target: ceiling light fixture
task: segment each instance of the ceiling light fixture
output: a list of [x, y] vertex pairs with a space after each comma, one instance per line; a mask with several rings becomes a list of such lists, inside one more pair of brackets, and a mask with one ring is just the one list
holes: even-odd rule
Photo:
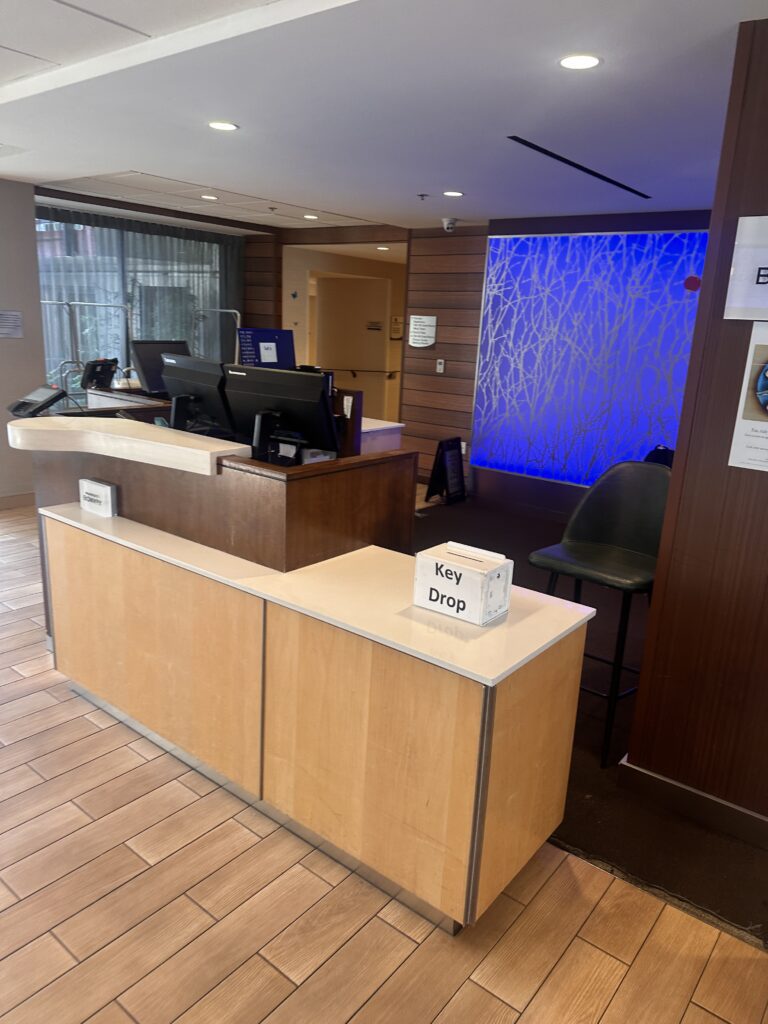
[[219, 131], [233, 131], [238, 130], [239, 126], [234, 123], [226, 121], [212, 121], [208, 123], [209, 128]]
[[583, 70], [592, 69], [601, 63], [601, 59], [593, 55], [581, 54], [574, 54], [563, 57], [559, 62], [563, 68], [571, 70]]
[[202, 194], [200, 199], [211, 201], [218, 201], [218, 196], [211, 194]]
[[390, 247], [388, 246], [381, 245], [376, 247], [378, 251], [389, 251]]
[[312, 220], [317, 220], [319, 219], [318, 215], [310, 214], [305, 214], [303, 219]]
[[455, 190], [449, 190], [443, 192], [443, 196], [448, 197], [455, 197], [457, 198], [465, 196], [463, 192]]

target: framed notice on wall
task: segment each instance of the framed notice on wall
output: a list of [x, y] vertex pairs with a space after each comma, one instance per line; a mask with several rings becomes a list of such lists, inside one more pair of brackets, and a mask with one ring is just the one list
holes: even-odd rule
[[437, 316], [431, 316], [411, 315], [409, 322], [409, 331], [408, 344], [412, 347], [429, 347], [435, 344], [436, 336]]
[[768, 322], [756, 322], [753, 328], [744, 374], [729, 460], [730, 466], [768, 472]]

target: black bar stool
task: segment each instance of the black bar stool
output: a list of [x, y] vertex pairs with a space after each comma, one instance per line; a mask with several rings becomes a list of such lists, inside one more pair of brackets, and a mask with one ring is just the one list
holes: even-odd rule
[[554, 594], [559, 576], [564, 575], [574, 578], [574, 600], [580, 602], [583, 580], [621, 591], [622, 600], [613, 660], [584, 655], [612, 665], [608, 692], [597, 691], [587, 687], [581, 688], [608, 700], [601, 754], [601, 766], [605, 767], [609, 764], [613, 728], [618, 701], [637, 691], [635, 686], [620, 691], [621, 671], [638, 671], [624, 667], [623, 661], [633, 594], [641, 593], [651, 594], [670, 475], [669, 466], [652, 462], [621, 462], [609, 468], [586, 493], [570, 518], [560, 544], [534, 551], [529, 557], [530, 564], [550, 571], [547, 594]]

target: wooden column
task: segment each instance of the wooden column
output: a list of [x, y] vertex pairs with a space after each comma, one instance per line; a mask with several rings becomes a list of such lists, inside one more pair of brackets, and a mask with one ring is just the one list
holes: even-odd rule
[[243, 326], [255, 328], [280, 328], [282, 321], [282, 241], [279, 234], [269, 236], [263, 235], [246, 236], [244, 258], [245, 265]]
[[738, 217], [768, 214], [768, 20], [743, 24], [740, 29], [707, 256], [676, 455], [628, 763], [761, 815], [768, 815], [768, 672], [765, 649], [768, 633], [768, 474], [727, 466], [752, 324], [722, 319]]

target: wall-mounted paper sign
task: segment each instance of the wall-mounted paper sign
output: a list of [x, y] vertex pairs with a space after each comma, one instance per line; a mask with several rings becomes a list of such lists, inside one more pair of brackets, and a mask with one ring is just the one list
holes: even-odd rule
[[4, 310], [0, 310], [0, 338], [13, 339], [21, 339], [24, 337], [23, 328], [23, 319], [21, 311]]
[[768, 472], [768, 322], [758, 322], [754, 324], [749, 348], [728, 465], [732, 466]]
[[390, 340], [402, 340], [404, 331], [404, 317], [400, 316], [391, 316], [390, 321]]
[[739, 218], [724, 317], [728, 319], [768, 320], [768, 216]]
[[436, 336], [437, 316], [429, 316], [411, 315], [409, 323], [409, 335], [408, 344], [412, 347], [428, 347], [435, 344]]

